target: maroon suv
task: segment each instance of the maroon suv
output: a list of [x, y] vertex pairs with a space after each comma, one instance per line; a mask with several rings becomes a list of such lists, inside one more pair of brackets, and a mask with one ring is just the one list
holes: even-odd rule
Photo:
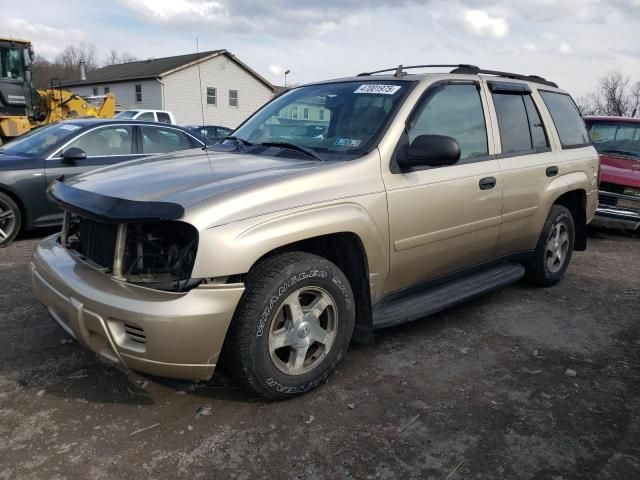
[[640, 118], [606, 117], [599, 117], [593, 116], [585, 118], [592, 143], [599, 153], [601, 165], [599, 191], [599, 204], [592, 224], [608, 227], [635, 230], [640, 226]]

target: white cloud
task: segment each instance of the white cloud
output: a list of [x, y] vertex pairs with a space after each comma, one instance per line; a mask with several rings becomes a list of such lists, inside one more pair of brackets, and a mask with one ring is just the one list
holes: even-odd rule
[[269, 68], [269, 70], [271, 74], [276, 76], [281, 74], [283, 71], [283, 67], [280, 65], [270, 65]]
[[537, 45], [532, 43], [525, 43], [523, 46], [524, 50], [530, 52], [536, 52], [538, 49]]
[[223, 5], [216, 1], [180, 0], [125, 0], [125, 3], [131, 8], [145, 14], [149, 14], [162, 21], [170, 21], [176, 18], [180, 18], [195, 17], [207, 21], [217, 20], [226, 15], [226, 10]]
[[566, 54], [570, 54], [573, 51], [571, 46], [567, 43], [563, 42], [562, 44], [561, 42], [559, 49], [560, 53]]
[[482, 35], [488, 34], [497, 37], [503, 37], [509, 32], [509, 25], [505, 18], [495, 16], [493, 17], [483, 10], [467, 10], [464, 14], [464, 19], [469, 29], [474, 33]]
[[36, 24], [21, 18], [0, 18], [0, 32], [7, 32], [8, 36], [31, 41], [34, 47], [35, 53], [51, 60], [67, 45], [76, 42], [86, 41], [86, 36], [84, 32], [78, 29], [72, 28], [57, 28], [42, 24]]

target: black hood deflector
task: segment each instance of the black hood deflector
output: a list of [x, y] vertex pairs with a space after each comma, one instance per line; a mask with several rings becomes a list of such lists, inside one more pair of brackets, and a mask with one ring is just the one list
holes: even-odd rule
[[139, 201], [116, 198], [69, 186], [61, 181], [55, 180], [48, 188], [47, 192], [50, 199], [63, 209], [94, 220], [105, 223], [128, 223], [145, 221], [174, 220], [182, 218], [184, 214], [184, 207], [175, 203], [156, 201]]

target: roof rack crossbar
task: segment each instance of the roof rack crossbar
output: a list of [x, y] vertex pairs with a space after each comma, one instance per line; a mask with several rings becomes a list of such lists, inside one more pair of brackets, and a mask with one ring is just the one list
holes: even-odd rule
[[507, 78], [528, 81], [549, 86], [551, 87], [558, 88], [557, 84], [542, 77], [537, 75], [524, 75], [507, 72], [492, 70], [487, 70], [472, 66], [460, 66], [451, 71], [450, 73], [466, 74], [483, 74], [499, 76]]
[[405, 70], [423, 68], [454, 68], [449, 73], [466, 74], [474, 74], [472, 75], [482, 74], [493, 75], [508, 78], [532, 82], [545, 85], [556, 88], [559, 86], [555, 83], [537, 75], [523, 75], [507, 72], [492, 70], [488, 70], [482, 69], [474, 65], [466, 64], [428, 64], [426, 65], [418, 65], [406, 66], [400, 65], [396, 67], [374, 71], [361, 73], [356, 76], [367, 76], [381, 73], [394, 72], [394, 76], [399, 77], [407, 75]]
[[368, 76], [370, 75], [388, 72], [395, 72], [394, 75], [397, 76], [402, 76], [407, 74], [403, 71], [408, 69], [427, 68], [461, 68], [465, 67], [478, 69], [478, 67], [472, 65], [464, 64], [429, 64], [427, 65], [420, 65], [406, 66], [400, 65], [396, 67], [375, 71], [368, 72], [364, 72], [357, 75], [358, 76]]

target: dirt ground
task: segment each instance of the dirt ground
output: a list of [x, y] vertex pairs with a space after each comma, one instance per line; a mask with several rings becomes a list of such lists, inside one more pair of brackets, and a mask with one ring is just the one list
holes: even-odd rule
[[280, 403], [266, 403], [242, 391], [221, 373], [204, 386], [124, 374], [103, 363], [76, 343], [71, 343], [35, 299], [30, 288], [28, 262], [37, 238], [21, 239], [0, 253], [0, 478], [254, 478], [511, 479], [640, 479], [640, 239], [600, 232], [590, 239], [589, 251], [576, 254], [563, 283], [551, 289], [534, 289], [520, 283], [426, 319], [377, 333], [374, 346], [353, 345], [336, 372], [323, 386], [304, 396]]

